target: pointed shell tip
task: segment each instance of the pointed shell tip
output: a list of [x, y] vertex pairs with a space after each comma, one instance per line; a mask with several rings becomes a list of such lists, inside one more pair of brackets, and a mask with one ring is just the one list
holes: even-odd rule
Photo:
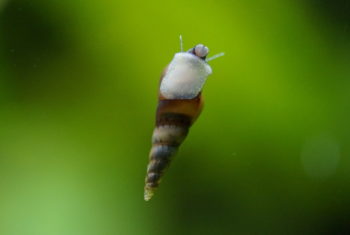
[[148, 201], [152, 198], [153, 194], [154, 193], [150, 190], [145, 190], [144, 196], [144, 200], [147, 201]]

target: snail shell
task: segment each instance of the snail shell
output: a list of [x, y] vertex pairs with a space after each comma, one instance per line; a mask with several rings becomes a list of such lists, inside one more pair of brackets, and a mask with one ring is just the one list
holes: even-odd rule
[[187, 52], [176, 53], [173, 60], [165, 69], [161, 77], [159, 99], [156, 115], [156, 126], [153, 132], [152, 141], [152, 147], [149, 156], [149, 162], [145, 182], [145, 187], [144, 198], [146, 201], [150, 200], [159, 184], [165, 171], [170, 164], [179, 147], [186, 137], [190, 127], [200, 114], [203, 106], [201, 91], [208, 75], [212, 73], [211, 67], [206, 63], [205, 58], [208, 52], [208, 48], [199, 43], [198, 45]]

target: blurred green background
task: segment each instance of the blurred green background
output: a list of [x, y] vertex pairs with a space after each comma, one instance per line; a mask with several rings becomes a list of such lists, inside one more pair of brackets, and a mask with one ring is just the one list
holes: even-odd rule
[[[350, 123], [350, 2], [345, 0], [310, 0], [306, 1], [278, 0], [233, 1], [225, 0], [134, 1], [0, 0], [0, 235], [188, 234], [350, 234]], [[154, 122], [159, 77], [162, 70], [179, 49], [179, 34], [183, 34], [185, 50], [200, 42], [207, 45], [213, 54], [224, 51], [227, 55], [210, 63], [213, 69], [204, 89], [205, 108], [166, 175], [154, 198], [149, 202], [143, 202], [144, 179]]]

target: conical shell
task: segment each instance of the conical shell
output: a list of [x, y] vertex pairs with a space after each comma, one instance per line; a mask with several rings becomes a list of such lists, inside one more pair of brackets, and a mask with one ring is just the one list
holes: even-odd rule
[[144, 198], [147, 202], [153, 196], [154, 192], [158, 186], [163, 175], [166, 169], [170, 164], [180, 145], [186, 137], [190, 127], [201, 112], [202, 104], [201, 96], [200, 94], [193, 99], [187, 100], [172, 100], [164, 99], [161, 95], [158, 106], [156, 121], [156, 127], [154, 130], [152, 138], [152, 146], [149, 157], [149, 163], [147, 169], [147, 173], [145, 181], [145, 189]]

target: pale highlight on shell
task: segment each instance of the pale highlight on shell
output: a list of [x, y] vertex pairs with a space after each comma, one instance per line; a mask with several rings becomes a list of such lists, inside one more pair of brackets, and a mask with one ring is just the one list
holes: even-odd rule
[[187, 52], [184, 52], [175, 54], [175, 55], [169, 66], [166, 74], [161, 83], [160, 91], [163, 96], [168, 99], [191, 99], [197, 96], [202, 89], [207, 78], [212, 72], [211, 66], [202, 59], [197, 56]]

